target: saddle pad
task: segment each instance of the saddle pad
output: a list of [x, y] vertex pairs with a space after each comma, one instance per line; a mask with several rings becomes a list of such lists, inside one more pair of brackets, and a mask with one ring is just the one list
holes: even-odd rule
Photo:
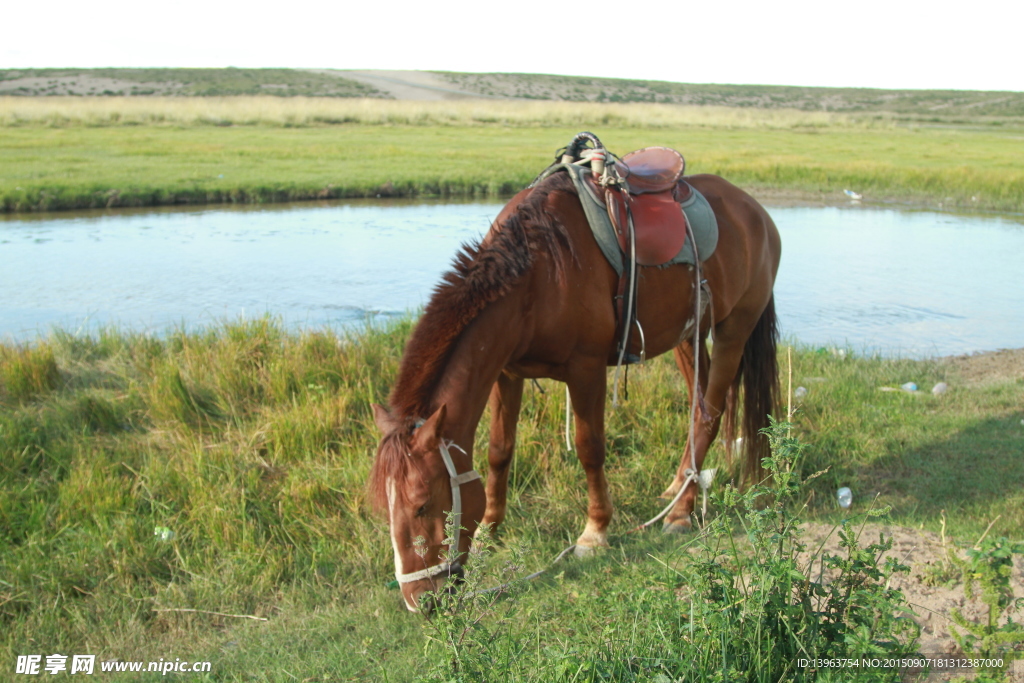
[[[604, 201], [596, 195], [584, 178], [584, 174], [590, 174], [590, 169], [570, 164], [559, 164], [549, 169], [538, 181], [556, 171], [565, 170], [573, 181], [592, 231], [602, 252], [619, 277], [625, 271], [624, 257], [619, 245], [617, 236], [609, 218]], [[707, 199], [690, 185], [691, 195], [679, 204], [691, 226], [702, 261], [706, 261], [714, 252], [718, 242], [718, 229], [717, 220]], [[683, 264], [695, 264], [693, 248], [688, 237], [674, 257], [660, 265]]]

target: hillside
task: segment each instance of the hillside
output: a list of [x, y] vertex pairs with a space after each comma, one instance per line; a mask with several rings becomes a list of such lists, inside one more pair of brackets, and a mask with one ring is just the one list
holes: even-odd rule
[[83, 69], [0, 69], [0, 95], [19, 96], [75, 95], [88, 96], [112, 95], [215, 96], [252, 95], [346, 97], [366, 97], [405, 100], [500, 99], [660, 103], [762, 109], [790, 109], [844, 113], [886, 113], [898, 118], [942, 122], [987, 121], [1024, 116], [1024, 92], [1006, 92], [938, 90], [895, 90], [747, 85], [695, 84], [637, 80], [530, 74], [310, 69]]

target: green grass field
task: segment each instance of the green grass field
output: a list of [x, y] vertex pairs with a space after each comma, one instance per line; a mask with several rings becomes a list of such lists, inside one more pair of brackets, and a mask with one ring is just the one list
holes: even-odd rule
[[[727, 559], [732, 533], [709, 537], [709, 549], [655, 532], [624, 534], [661, 508], [655, 498], [669, 481], [685, 441], [686, 399], [672, 362], [659, 358], [631, 376], [631, 399], [608, 417], [609, 477], [616, 506], [612, 549], [592, 560], [567, 562], [522, 592], [429, 623], [403, 612], [397, 593], [387, 587], [393, 570], [386, 525], [367, 508], [365, 483], [377, 439], [369, 404], [386, 399], [411, 322], [361, 334], [288, 333], [272, 320], [259, 319], [158, 338], [113, 330], [85, 337], [59, 331], [28, 346], [0, 345], [0, 662], [35, 652], [94, 653], [102, 661], [165, 658], [213, 662], [213, 673], [189, 680], [244, 681], [434, 680], [645, 681], [684, 674], [709, 678], [729, 660], [762, 672], [742, 680], [778, 680], [772, 633], [755, 630], [758, 599], [744, 589], [732, 597], [747, 606], [734, 617], [716, 601], [737, 588], [700, 571], [701, 566], [745, 575], [786, 565], [771, 548], [753, 549], [772, 556], [753, 564]], [[944, 510], [954, 539], [976, 539], [998, 515], [992, 535], [1024, 537], [1024, 471], [1019, 466], [1024, 381], [1017, 379], [965, 385], [940, 362], [859, 358], [800, 348], [793, 354], [793, 380], [812, 389], [798, 406], [793, 434], [805, 444], [793, 470], [805, 476], [828, 470], [790, 496], [788, 513], [831, 522], [845, 518], [832, 501], [838, 484], [854, 488], [857, 510], [891, 505], [893, 522], [937, 530]], [[519, 575], [543, 566], [582, 530], [586, 501], [582, 469], [561, 442], [562, 386], [543, 381], [546, 393], [528, 389], [511, 483], [509, 518], [487, 582], [513, 563]], [[954, 388], [942, 397], [879, 391], [910, 379], [925, 387], [944, 379]], [[753, 512], [737, 518], [741, 524], [772, 525], [775, 517]], [[785, 577], [752, 579], [751, 590]], [[797, 639], [812, 649], [820, 641], [805, 633]], [[486, 417], [475, 452], [484, 454]], [[776, 538], [768, 527], [750, 538]], [[710, 457], [722, 465], [720, 445]]]
[[931, 128], [859, 123], [849, 118], [802, 112], [758, 112], [651, 105], [572, 105], [565, 103], [396, 103], [383, 101], [263, 98], [212, 101], [196, 98], [169, 101], [68, 99], [64, 105], [47, 99], [6, 98], [0, 104], [0, 204], [6, 212], [189, 203], [260, 202], [383, 195], [422, 196], [507, 195], [527, 183], [578, 130], [594, 130], [611, 150], [620, 154], [643, 146], [667, 144], [684, 152], [690, 173], [715, 172], [749, 189], [788, 189], [834, 198], [847, 188], [863, 193], [868, 201], [892, 200], [937, 206], [1018, 211], [1024, 209], [1024, 135], [1014, 128]]

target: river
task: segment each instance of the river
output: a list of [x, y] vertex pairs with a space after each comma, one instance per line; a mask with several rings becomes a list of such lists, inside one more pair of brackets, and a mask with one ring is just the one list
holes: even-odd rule
[[[56, 326], [72, 331], [91, 331], [110, 325], [159, 334], [178, 326], [193, 328], [230, 319], [271, 314], [290, 327], [359, 326], [369, 320], [399, 316], [424, 304], [460, 243], [483, 235], [501, 205], [495, 202], [387, 201], [360, 201], [256, 207], [147, 210], [0, 217], [0, 338], [28, 341]], [[790, 340], [817, 347], [838, 347], [861, 353], [925, 357], [1024, 346], [1024, 301], [1020, 263], [1024, 254], [1024, 219], [856, 206], [806, 208], [768, 205], [783, 238], [783, 257], [775, 293], [783, 334]]]

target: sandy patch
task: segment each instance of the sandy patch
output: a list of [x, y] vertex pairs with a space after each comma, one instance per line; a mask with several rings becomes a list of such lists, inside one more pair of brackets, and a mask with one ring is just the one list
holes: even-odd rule
[[[893, 538], [893, 548], [882, 557], [891, 555], [911, 568], [910, 574], [901, 574], [894, 579], [892, 586], [901, 589], [916, 614], [915, 621], [922, 628], [917, 652], [933, 657], [962, 654], [950, 631], [950, 611], [957, 607], [969, 621], [977, 622], [987, 620], [987, 607], [977, 598], [967, 601], [962, 582], [951, 585], [929, 585], [929, 569], [945, 562], [947, 552], [938, 534], [902, 527], [867, 524], [859, 537], [862, 546], [878, 540], [880, 533]], [[842, 556], [838, 535], [832, 532], [832, 525], [815, 523], [804, 525], [803, 541], [809, 549], [815, 549], [824, 541], [825, 552]], [[1017, 556], [1011, 581], [1016, 597], [1024, 597], [1024, 558]], [[947, 681], [968, 672], [935, 672], [926, 679], [931, 682]], [[1014, 665], [1015, 680], [1024, 681], [1024, 660], [1017, 660]], [[947, 546], [958, 550], [959, 556], [964, 558], [964, 551], [947, 537]], [[1019, 610], [1014, 619], [1019, 623], [1024, 616], [1024, 610]]]

